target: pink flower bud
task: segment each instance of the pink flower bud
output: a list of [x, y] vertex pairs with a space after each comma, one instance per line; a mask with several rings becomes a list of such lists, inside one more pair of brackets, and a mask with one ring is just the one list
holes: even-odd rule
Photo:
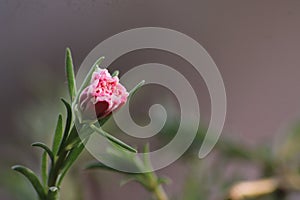
[[79, 97], [78, 108], [81, 115], [81, 120], [94, 120], [103, 118], [109, 115], [115, 110], [119, 108], [126, 103], [128, 95], [126, 88], [119, 83], [119, 78], [116, 76], [112, 77], [109, 73], [107, 69], [102, 69], [98, 68], [92, 75], [92, 78], [90, 83], [82, 92]]

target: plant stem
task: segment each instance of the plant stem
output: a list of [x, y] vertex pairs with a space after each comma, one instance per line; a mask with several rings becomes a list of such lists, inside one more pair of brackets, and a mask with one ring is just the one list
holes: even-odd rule
[[162, 183], [159, 183], [157, 175], [156, 176], [155, 172], [151, 172], [149, 173], [145, 173], [144, 175], [146, 178], [146, 182], [148, 182], [148, 184], [144, 185], [148, 190], [152, 192], [153, 195], [156, 200], [168, 200], [167, 194], [166, 193], [161, 184]]
[[[67, 140], [62, 145], [58, 153], [58, 155], [56, 155], [54, 164], [51, 168], [50, 173], [49, 171], [48, 187], [50, 188], [47, 195], [47, 200], [58, 200], [59, 198], [59, 194], [57, 183], [58, 178], [60, 175], [60, 173], [64, 166], [65, 162], [66, 159], [69, 153], [72, 148], [68, 149], [65, 148], [70, 145], [71, 145], [78, 136], [77, 130], [75, 126], [76, 125], [74, 125], [71, 130], [70, 135], [69, 135]], [[56, 188], [56, 190], [51, 190], [52, 187], [52, 189]]]
[[168, 200], [168, 198], [166, 194], [166, 193], [161, 185], [158, 185], [153, 191], [153, 193], [156, 199], [159, 200]]
[[47, 200], [58, 200], [59, 198], [59, 189], [56, 187], [50, 187], [48, 191]]
[[66, 157], [68, 152], [64, 150], [63, 150], [59, 156], [58, 157], [58, 158], [55, 163], [53, 169], [51, 169], [48, 181], [48, 186], [50, 187], [55, 186], [59, 173], [60, 170]]

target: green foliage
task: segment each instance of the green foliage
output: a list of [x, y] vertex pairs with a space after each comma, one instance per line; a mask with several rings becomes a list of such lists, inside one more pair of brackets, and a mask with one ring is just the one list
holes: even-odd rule
[[44, 145], [46, 144], [39, 142], [35, 142], [37, 143], [33, 143], [32, 146], [35, 147], [39, 147], [45, 150], [45, 153], [46, 151], [53, 163], [54, 160], [54, 156], [53, 153], [50, 149], [50, 148], [46, 146], [48, 145]]
[[25, 176], [30, 182], [36, 191], [40, 199], [42, 199], [42, 200], [46, 199], [46, 194], [42, 185], [37, 177], [33, 171], [23, 166], [19, 165], [16, 165], [11, 168], [16, 171], [17, 171]]
[[[97, 162], [87, 165], [86, 169], [97, 169], [106, 170], [114, 172], [123, 174], [126, 178], [120, 184], [123, 185], [130, 182], [135, 181], [139, 183], [146, 189], [152, 193], [157, 196], [158, 199], [167, 199], [165, 198], [160, 198], [161, 196], [164, 197], [166, 196], [164, 191], [161, 187], [162, 184], [165, 184], [170, 182], [168, 178], [162, 177], [157, 177], [155, 173], [153, 172], [151, 164], [149, 158], [146, 156], [142, 159], [138, 157], [138, 155], [127, 151], [123, 151], [123, 150], [115, 146], [111, 146], [111, 147], [107, 149], [107, 156], [110, 162], [114, 163], [114, 165], [119, 166], [125, 166], [131, 171], [120, 171], [109, 166], [101, 162]], [[148, 148], [146, 145], [145, 150], [147, 150], [144, 155], [148, 155]]]
[[112, 77], [114, 77], [119, 75], [119, 71], [117, 70], [113, 72]]
[[[111, 171], [116, 172], [121, 172], [119, 171], [118, 171], [115, 169], [106, 165], [99, 161], [100, 162], [91, 163], [86, 166], [85, 169], [89, 169], [90, 170], [95, 169], [99, 169]], [[123, 173], [125, 173], [124, 171]]]
[[91, 124], [90, 127], [91, 129], [105, 137], [110, 141], [129, 151], [136, 153], [137, 151], [137, 150], [130, 146], [118, 139], [106, 132], [100, 127], [94, 126], [96, 125]]
[[45, 186], [47, 185], [47, 181], [48, 175], [47, 176], [48, 170], [48, 164], [47, 153], [45, 150], [42, 156], [41, 172], [42, 180], [43, 185]]
[[66, 64], [65, 62], [66, 68], [66, 73], [68, 85], [69, 93], [72, 102], [73, 101], [74, 101], [76, 94], [76, 86], [75, 79], [74, 68], [72, 59], [71, 52], [69, 48], [67, 48], [66, 51]]
[[59, 177], [58, 183], [58, 187], [60, 186], [64, 177], [68, 171], [69, 169], [74, 163], [84, 148], [84, 143], [79, 143], [77, 147], [73, 148], [69, 153], [67, 157], [64, 162], [64, 165], [62, 166], [61, 175]]
[[56, 127], [55, 134], [53, 140], [52, 151], [54, 155], [57, 155], [57, 153], [59, 149], [60, 144], [63, 136], [63, 129], [62, 120], [62, 116], [60, 113], [59, 115]]
[[70, 104], [63, 99], [61, 99], [65, 106], [67, 111], [67, 115], [65, 127], [64, 131], [63, 136], [60, 142], [60, 146], [58, 152], [59, 153], [63, 150], [65, 143], [66, 139], [67, 140], [71, 126], [72, 120], [72, 110]]
[[145, 81], [144, 80], [142, 81], [135, 86], [129, 93], [129, 97], [127, 98], [130, 98], [144, 85]]

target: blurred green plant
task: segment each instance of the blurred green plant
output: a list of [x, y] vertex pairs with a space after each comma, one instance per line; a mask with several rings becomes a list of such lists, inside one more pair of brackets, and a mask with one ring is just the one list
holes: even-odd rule
[[135, 172], [133, 173], [124, 171], [120, 171], [108, 166], [101, 162], [97, 162], [89, 164], [85, 169], [97, 169], [106, 170], [114, 172], [123, 174], [126, 178], [121, 182], [121, 186], [126, 184], [132, 181], [135, 181], [139, 183], [146, 189], [151, 193], [152, 193], [154, 198], [158, 200], [168, 200], [168, 198], [163, 188], [162, 189], [162, 184], [170, 183], [169, 179], [165, 177], [157, 177], [153, 170], [149, 157], [147, 156], [149, 151], [149, 147], [147, 144], [144, 149], [144, 157], [142, 158], [138, 157], [137, 154], [133, 154], [129, 152], [123, 151], [117, 146], [113, 145], [107, 149], [107, 155], [109, 158], [109, 160], [118, 166], [125, 166]]
[[[253, 148], [248, 147], [244, 144], [222, 136], [214, 149], [213, 153], [218, 155], [209, 155], [215, 159], [213, 165], [206, 169], [205, 173], [201, 173], [201, 169], [207, 165], [209, 161], [205, 158], [204, 160], [199, 160], [197, 154], [200, 147], [206, 134], [206, 127], [200, 126], [197, 134], [192, 144], [184, 154], [182, 160], [189, 160], [189, 168], [183, 189], [181, 197], [176, 199], [186, 199], [190, 200], [197, 199], [219, 199], [244, 200], [248, 199], [259, 200], [275, 200], [279, 199], [282, 200], [287, 199], [290, 195], [300, 191], [300, 145], [300, 123], [297, 123], [288, 134], [284, 134], [284, 137], [279, 138], [277, 143], [269, 143]], [[237, 172], [229, 177], [222, 178], [225, 174], [226, 167], [229, 166], [242, 169], [246, 165], [256, 168], [260, 178], [252, 180], [244, 180], [243, 174], [238, 174]], [[169, 123], [162, 130], [158, 141], [164, 143], [173, 138], [179, 123], [173, 120], [173, 123]], [[189, 134], [188, 126], [186, 126], [186, 134]], [[212, 198], [212, 194], [217, 195]]]

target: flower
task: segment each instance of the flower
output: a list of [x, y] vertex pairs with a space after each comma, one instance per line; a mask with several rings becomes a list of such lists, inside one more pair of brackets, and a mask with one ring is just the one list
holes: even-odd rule
[[112, 77], [110, 73], [109, 73], [107, 69], [103, 69], [97, 68], [95, 72], [93, 72], [92, 77], [90, 83], [82, 92], [79, 97], [78, 108], [80, 115], [81, 121], [94, 120], [103, 118], [107, 116], [112, 113], [112, 111], [116, 110], [126, 103], [128, 95], [125, 87], [119, 82], [119, 78], [116, 76]]

